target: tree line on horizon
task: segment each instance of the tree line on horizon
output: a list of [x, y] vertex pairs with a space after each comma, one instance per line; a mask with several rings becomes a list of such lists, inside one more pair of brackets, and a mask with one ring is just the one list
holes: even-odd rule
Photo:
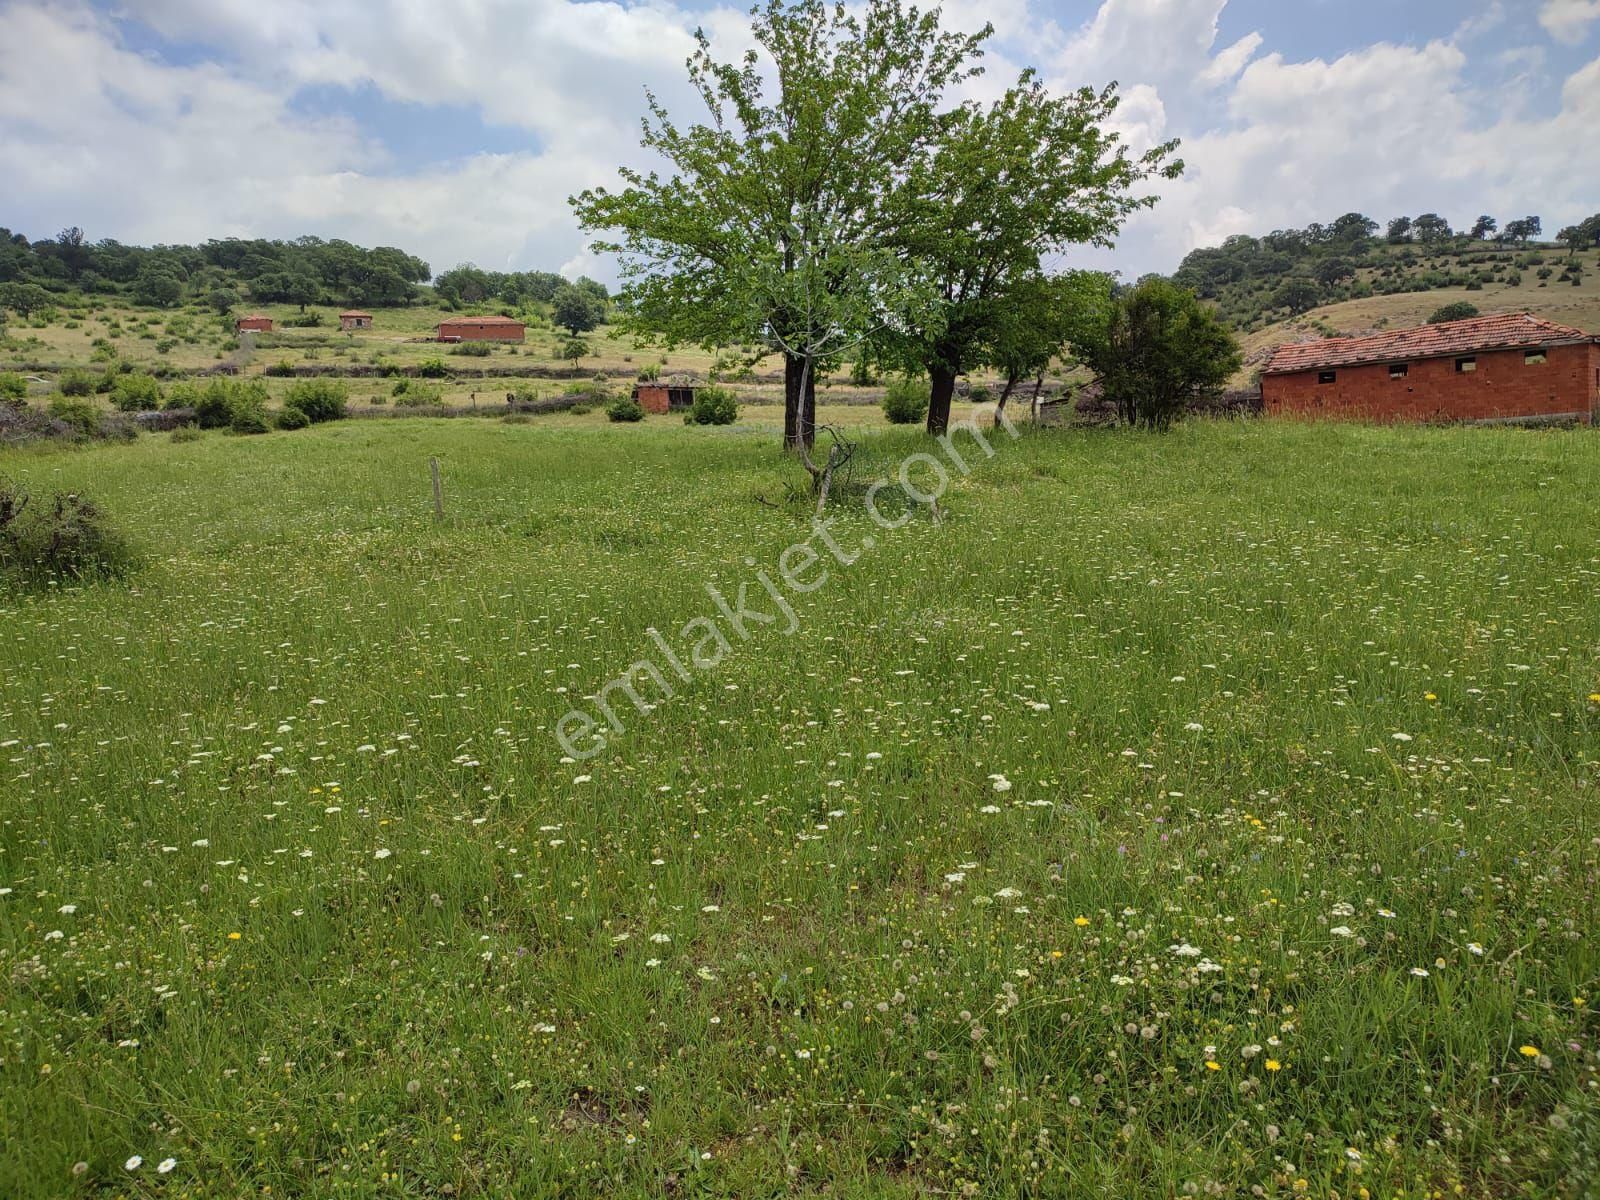
[[606, 286], [586, 276], [571, 280], [550, 271], [488, 272], [467, 262], [434, 278], [426, 261], [393, 247], [366, 248], [341, 240], [305, 236], [292, 240], [217, 238], [197, 245], [134, 246], [111, 239], [92, 241], [75, 225], [50, 238], [34, 240], [0, 227], [0, 306], [25, 316], [53, 305], [64, 293], [121, 297], [161, 309], [191, 300], [227, 313], [242, 302], [308, 305], [323, 303], [396, 307], [424, 298], [421, 286], [432, 281], [434, 299], [444, 308], [464, 308], [493, 303], [510, 313], [534, 304], [550, 306], [557, 324], [576, 334], [595, 328], [609, 317], [610, 297]]

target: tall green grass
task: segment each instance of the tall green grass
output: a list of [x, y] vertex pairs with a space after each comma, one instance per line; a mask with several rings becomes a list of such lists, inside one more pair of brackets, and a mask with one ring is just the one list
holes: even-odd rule
[[[835, 514], [842, 544], [879, 543], [797, 604], [801, 633], [753, 638], [586, 763], [561, 762], [554, 721], [650, 648], [647, 632], [711, 614], [704, 583], [736, 587], [806, 532], [810, 508], [769, 438], [671, 425], [582, 429], [399, 421], [348, 423], [283, 435], [5, 455], [0, 468], [37, 489], [85, 489], [124, 526], [145, 564], [133, 580], [0, 596], [0, 1194], [1080, 1196], [1550, 1194], [1582, 1182], [1572, 1156], [1595, 1084], [1596, 767], [1600, 765], [1600, 443], [1593, 434], [1202, 425], [1165, 437], [1045, 433], [1010, 442], [901, 530], [880, 532], [860, 507], [861, 485], [927, 444], [915, 433], [870, 436]], [[443, 461], [447, 518], [433, 521], [427, 457]]]

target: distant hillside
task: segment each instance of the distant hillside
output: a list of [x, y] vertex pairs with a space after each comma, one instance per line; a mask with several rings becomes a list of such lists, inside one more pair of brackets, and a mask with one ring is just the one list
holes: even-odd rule
[[1375, 305], [1369, 310], [1374, 319], [1392, 319], [1402, 311], [1426, 316], [1450, 299], [1467, 298], [1483, 307], [1512, 303], [1541, 310], [1567, 304], [1548, 293], [1592, 291], [1597, 264], [1593, 249], [1600, 244], [1600, 215], [1561, 232], [1558, 244], [1539, 241], [1542, 225], [1537, 216], [1510, 221], [1502, 231], [1491, 217], [1481, 218], [1473, 234], [1457, 234], [1437, 215], [1396, 219], [1382, 234], [1376, 222], [1352, 212], [1329, 224], [1272, 232], [1262, 237], [1236, 236], [1219, 247], [1191, 252], [1174, 276], [1177, 281], [1216, 303], [1223, 318], [1247, 335], [1281, 321], [1352, 303], [1419, 296], [1414, 304]]
[[[467, 264], [439, 275], [432, 293], [423, 287], [434, 277], [430, 264], [395, 247], [364, 248], [348, 242], [307, 236], [292, 240], [220, 239], [193, 245], [128, 246], [113, 240], [90, 241], [81, 229], [69, 228], [52, 238], [35, 241], [0, 227], [0, 305], [22, 312], [51, 303], [51, 297], [73, 292], [86, 296], [120, 297], [142, 305], [166, 309], [187, 302], [208, 303], [222, 311], [239, 304], [404, 306], [416, 301], [441, 302], [447, 307], [497, 302], [508, 307], [549, 303], [566, 281], [554, 272], [486, 272]], [[579, 279], [575, 285], [604, 301], [607, 290], [594, 281]]]

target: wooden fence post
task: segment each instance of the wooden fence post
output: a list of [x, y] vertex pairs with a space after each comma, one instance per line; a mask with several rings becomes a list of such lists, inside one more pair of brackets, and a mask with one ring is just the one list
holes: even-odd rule
[[438, 457], [430, 457], [429, 461], [431, 474], [434, 506], [436, 520], [442, 521], [445, 515], [441, 471]]

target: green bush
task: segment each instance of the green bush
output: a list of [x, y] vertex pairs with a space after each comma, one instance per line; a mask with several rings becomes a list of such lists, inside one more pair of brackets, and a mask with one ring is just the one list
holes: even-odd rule
[[64, 395], [76, 397], [86, 397], [95, 394], [97, 379], [91, 372], [81, 369], [73, 369], [62, 373], [58, 381], [59, 391]]
[[202, 429], [231, 428], [241, 414], [264, 414], [268, 397], [266, 386], [259, 380], [243, 381], [220, 377], [210, 380], [193, 395], [192, 403], [197, 423]]
[[101, 411], [93, 401], [83, 398], [58, 395], [52, 398], [49, 407], [50, 415], [70, 426], [83, 438], [94, 437], [100, 431]]
[[435, 357], [425, 360], [419, 364], [416, 372], [419, 377], [426, 378], [446, 378], [450, 372], [443, 358]]
[[707, 387], [697, 388], [691, 408], [685, 413], [685, 423], [701, 425], [731, 425], [737, 420], [738, 405], [734, 394], [725, 388]]
[[302, 410], [297, 408], [285, 407], [277, 414], [276, 425], [278, 429], [289, 431], [307, 428], [312, 422]]
[[[134, 564], [127, 543], [110, 526], [99, 508], [83, 496], [57, 492], [47, 501], [31, 498], [17, 486], [0, 478], [0, 573], [15, 582], [30, 583], [62, 578], [78, 579], [122, 574]], [[80, 398], [68, 398], [70, 404], [85, 404]]]
[[612, 402], [607, 409], [607, 415], [610, 421], [619, 423], [624, 422], [638, 422], [644, 420], [645, 412], [642, 406], [635, 400], [630, 397], [625, 397]]
[[289, 360], [281, 360], [277, 363], [270, 364], [264, 368], [264, 374], [270, 377], [283, 377], [287, 378], [295, 376], [295, 364]]
[[164, 411], [196, 408], [200, 394], [200, 388], [190, 381], [180, 381], [166, 389], [162, 407]]
[[398, 407], [419, 408], [436, 406], [443, 403], [443, 395], [442, 388], [435, 384], [415, 383], [411, 387], [397, 394], [395, 402]]
[[248, 436], [264, 434], [272, 432], [272, 425], [264, 413], [243, 412], [236, 416], [228, 431], [231, 435]]
[[975, 385], [969, 388], [968, 399], [974, 403], [987, 403], [992, 397], [992, 392], [986, 385]]
[[474, 342], [463, 342], [452, 349], [450, 353], [457, 356], [476, 357], [487, 357], [491, 355], [493, 349], [489, 343], [473, 341]]
[[161, 407], [161, 391], [158, 383], [152, 376], [141, 374], [122, 374], [114, 381], [110, 394], [112, 405], [123, 412], [155, 411]]
[[185, 425], [172, 430], [169, 440], [174, 443], [180, 444], [196, 442], [202, 439], [203, 435], [199, 428], [193, 425]]
[[301, 410], [312, 424], [343, 419], [347, 414], [348, 388], [344, 381], [328, 379], [302, 380], [291, 386], [285, 398], [285, 407]]
[[917, 424], [925, 419], [930, 405], [931, 394], [927, 385], [921, 381], [908, 378], [900, 378], [892, 381], [887, 388], [881, 405], [890, 424], [901, 425]]
[[[1428, 324], [1433, 325], [1468, 319], [1479, 316], [1481, 311], [1474, 305], [1465, 301], [1460, 301], [1440, 307], [1428, 319]], [[1481, 286], [1477, 290], [1481, 290]]]
[[0, 403], [7, 403], [18, 407], [25, 401], [28, 389], [27, 380], [19, 374], [11, 372], [0, 373]]

